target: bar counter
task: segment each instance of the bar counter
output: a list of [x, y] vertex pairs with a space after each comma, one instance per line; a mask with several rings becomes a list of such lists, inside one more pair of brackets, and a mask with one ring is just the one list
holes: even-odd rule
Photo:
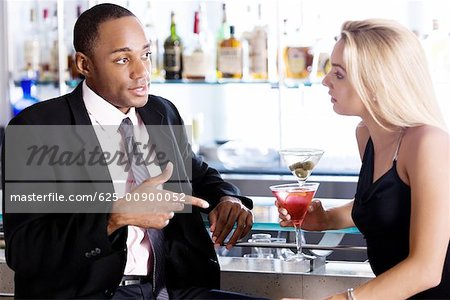
[[[365, 262], [361, 263], [357, 262], [327, 262], [324, 267], [309, 273], [297, 272], [293, 270], [288, 271], [281, 268], [282, 262], [278, 259], [232, 258], [234, 257], [219, 257], [219, 261], [221, 266], [221, 289], [266, 297], [272, 299], [278, 299], [284, 297], [297, 297], [309, 299], [318, 299], [334, 293], [346, 290], [347, 288], [357, 286], [374, 277], [369, 265]], [[0, 250], [0, 298], [13, 295], [13, 272], [7, 267], [4, 255], [4, 250]]]
[[[361, 237], [360, 233], [354, 228], [344, 230], [324, 232], [321, 240], [317, 243], [307, 243], [304, 248], [310, 251], [318, 257], [316, 265], [309, 268], [305, 265], [287, 262], [279, 258], [263, 258], [241, 257], [243, 253], [248, 252], [256, 246], [265, 248], [269, 247], [279, 249], [295, 249], [295, 243], [254, 244], [244, 240], [228, 253], [219, 247], [218, 251], [221, 268], [221, 289], [238, 292], [266, 297], [272, 299], [278, 299], [284, 297], [294, 297], [315, 299], [346, 290], [347, 288], [357, 286], [374, 277], [369, 265], [366, 261], [333, 261], [328, 259], [333, 251], [343, 251], [345, 257], [352, 252], [358, 252], [365, 253], [365, 247], [341, 244], [342, 237], [347, 235]], [[277, 208], [273, 205], [275, 197], [251, 197], [255, 205], [254, 209], [255, 219], [252, 233], [275, 233], [292, 234], [293, 228], [283, 228], [279, 226]], [[7, 267], [4, 255], [4, 250], [0, 250], [0, 296], [13, 295], [13, 272]], [[343, 204], [350, 200], [330, 199], [321, 199], [325, 208]]]

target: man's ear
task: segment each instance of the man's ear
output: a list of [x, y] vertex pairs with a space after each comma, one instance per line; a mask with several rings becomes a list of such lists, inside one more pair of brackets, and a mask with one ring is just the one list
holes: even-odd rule
[[90, 77], [90, 76], [92, 72], [92, 66], [90, 58], [83, 53], [79, 52], [76, 52], [75, 55], [75, 62], [78, 72], [85, 76], [86, 77]]

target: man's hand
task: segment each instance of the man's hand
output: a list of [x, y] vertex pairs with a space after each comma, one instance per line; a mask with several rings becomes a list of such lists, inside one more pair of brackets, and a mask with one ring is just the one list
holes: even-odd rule
[[172, 174], [173, 166], [170, 162], [160, 176], [151, 177], [138, 186], [138, 187], [125, 197], [120, 199], [113, 204], [107, 228], [108, 235], [121, 227], [128, 225], [132, 225], [144, 228], [152, 228], [161, 229], [168, 225], [175, 213], [183, 210], [185, 205], [192, 205], [204, 208], [209, 207], [209, 203], [199, 198], [160, 189], [157, 187], [169, 180]]
[[240, 238], [244, 237], [251, 229], [253, 224], [253, 213], [248, 208], [244, 206], [240, 200], [234, 197], [225, 196], [220, 199], [220, 203], [209, 213], [210, 230], [212, 233], [212, 239], [215, 245], [222, 245], [225, 239], [233, 228], [234, 224], [237, 223], [236, 229], [228, 242], [226, 247], [228, 250], [232, 248]]

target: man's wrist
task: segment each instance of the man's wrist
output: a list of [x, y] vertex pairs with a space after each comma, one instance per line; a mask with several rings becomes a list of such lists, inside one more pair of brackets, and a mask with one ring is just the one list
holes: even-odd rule
[[108, 220], [107, 227], [107, 232], [108, 236], [121, 227], [122, 227], [120, 220], [120, 214], [116, 213], [111, 213]]
[[124, 214], [116, 212], [121, 210], [117, 209], [122, 203], [119, 198], [119, 200], [115, 202], [114, 202], [110, 213], [108, 218], [107, 231], [108, 235], [110, 235], [115, 231], [120, 228], [126, 225], [126, 221], [124, 219]]
[[233, 196], [225, 195], [226, 196], [222, 196], [219, 200], [219, 202], [228, 201], [237, 201], [241, 203], [242, 203], [241, 199], [238, 198]]

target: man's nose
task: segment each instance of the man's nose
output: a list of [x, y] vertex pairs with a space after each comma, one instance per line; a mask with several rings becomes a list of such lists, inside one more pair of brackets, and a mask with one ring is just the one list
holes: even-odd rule
[[150, 61], [136, 60], [133, 65], [132, 74], [131, 72], [130, 77], [134, 79], [139, 78], [147, 78], [149, 74], [150, 65]]

